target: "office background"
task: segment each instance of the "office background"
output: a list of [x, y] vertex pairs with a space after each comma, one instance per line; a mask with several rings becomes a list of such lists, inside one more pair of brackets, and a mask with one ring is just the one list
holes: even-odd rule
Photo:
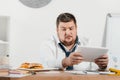
[[21, 63], [26, 61], [39, 62], [39, 57], [40, 45], [43, 41], [47, 39], [55, 32], [56, 28], [55, 21], [56, 23], [56, 18], [60, 13], [65, 12], [69, 12], [75, 15], [77, 20], [78, 28], [78, 33], [83, 36], [88, 37], [90, 40], [90, 45], [95, 46], [101, 46], [104, 33], [106, 18], [107, 13], [120, 13], [120, 1], [118, 0], [51, 0], [51, 2], [47, 5], [43, 7], [39, 8], [31, 8], [24, 5], [18, 0], [1, 0], [0, 3], [0, 16], [9, 16], [10, 18], [9, 31], [9, 35], [8, 33], [10, 48], [9, 46], [10, 60], [10, 65], [16, 67], [21, 64]]

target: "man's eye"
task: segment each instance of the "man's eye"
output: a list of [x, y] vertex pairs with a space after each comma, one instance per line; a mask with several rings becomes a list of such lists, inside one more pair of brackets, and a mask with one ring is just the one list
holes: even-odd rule
[[70, 29], [71, 30], [73, 30], [72, 26]]
[[62, 29], [62, 31], [66, 31], [66, 29]]

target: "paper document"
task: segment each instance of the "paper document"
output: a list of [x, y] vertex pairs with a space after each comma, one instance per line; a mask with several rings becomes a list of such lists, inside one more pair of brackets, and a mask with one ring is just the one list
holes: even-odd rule
[[84, 61], [92, 61], [93, 63], [94, 59], [95, 59], [105, 54], [107, 54], [108, 50], [107, 48], [101, 47], [85, 47], [82, 46], [78, 47], [78, 48], [76, 52], [80, 52], [84, 59]]
[[81, 74], [79, 75], [88, 74], [86, 72], [82, 71], [77, 71], [71, 70], [73, 71], [66, 71], [64, 72], [75, 74]]

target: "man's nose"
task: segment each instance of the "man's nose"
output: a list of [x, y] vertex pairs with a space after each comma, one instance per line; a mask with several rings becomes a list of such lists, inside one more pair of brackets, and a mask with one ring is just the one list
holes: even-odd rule
[[66, 34], [70, 34], [70, 30], [68, 28], [66, 31]]

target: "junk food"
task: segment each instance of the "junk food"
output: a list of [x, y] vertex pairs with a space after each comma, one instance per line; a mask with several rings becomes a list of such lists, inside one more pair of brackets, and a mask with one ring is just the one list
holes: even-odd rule
[[20, 68], [33, 69], [43, 69], [43, 68], [42, 64], [38, 63], [22, 63], [20, 67]]

